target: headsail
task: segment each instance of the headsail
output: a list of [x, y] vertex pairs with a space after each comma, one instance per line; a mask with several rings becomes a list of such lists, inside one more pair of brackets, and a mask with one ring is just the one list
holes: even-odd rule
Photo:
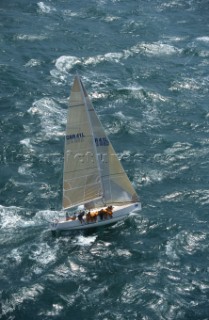
[[89, 112], [95, 142], [101, 175], [102, 186], [103, 192], [103, 196], [102, 201], [100, 200], [91, 202], [87, 207], [96, 207], [106, 205], [120, 205], [131, 202], [138, 202], [138, 197], [116, 154], [112, 145], [109, 140], [99, 119], [96, 113], [84, 87], [83, 88]]
[[68, 110], [65, 143], [64, 163], [63, 184], [63, 208], [68, 208], [94, 200], [102, 196], [102, 188], [100, 174], [100, 170], [96, 153], [95, 141], [87, 108], [86, 97], [85, 98], [82, 85], [78, 76], [76, 76], [72, 87], [70, 99], [70, 106]]

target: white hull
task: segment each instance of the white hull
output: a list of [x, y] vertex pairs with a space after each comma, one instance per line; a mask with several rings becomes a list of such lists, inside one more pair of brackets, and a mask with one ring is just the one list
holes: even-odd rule
[[[92, 222], [86, 222], [86, 218], [84, 215], [84, 221], [81, 223], [78, 219], [74, 220], [67, 220], [56, 221], [52, 223], [50, 227], [51, 231], [55, 232], [57, 231], [78, 230], [83, 230], [98, 227], [112, 224], [124, 219], [128, 217], [130, 213], [141, 209], [141, 204], [139, 203], [132, 203], [134, 204], [130, 204], [121, 206], [114, 206], [112, 218], [110, 216], [106, 219], [101, 220], [99, 216], [98, 215], [96, 221]], [[99, 208], [94, 210], [94, 211], [98, 211], [102, 209], [103, 208]]]

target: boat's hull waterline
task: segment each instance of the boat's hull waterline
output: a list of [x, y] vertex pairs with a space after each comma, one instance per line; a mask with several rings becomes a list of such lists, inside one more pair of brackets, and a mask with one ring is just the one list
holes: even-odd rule
[[[116, 206], [114, 207], [112, 217], [108, 217], [107, 219], [101, 219], [98, 215], [95, 222], [88, 222], [87, 223], [85, 215], [83, 218], [83, 222], [81, 223], [76, 217], [76, 220], [63, 220], [52, 222], [50, 228], [53, 233], [55, 233], [60, 231], [64, 231], [83, 230], [113, 224], [128, 217], [131, 212], [137, 211], [141, 209], [141, 204], [139, 203], [133, 203], [135, 204], [131, 204], [120, 206]], [[103, 208], [100, 208], [96, 209], [91, 211], [98, 211], [102, 209]]]

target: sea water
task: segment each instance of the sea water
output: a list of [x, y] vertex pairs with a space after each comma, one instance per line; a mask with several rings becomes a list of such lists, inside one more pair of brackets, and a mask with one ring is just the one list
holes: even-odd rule
[[[4, 320], [73, 319], [79, 320], [180, 319], [209, 319], [209, 209], [209, 181], [208, 177], [209, 155], [209, 22], [208, 18], [209, 4], [207, 0], [128, 0], [69, 0], [56, 1], [20, 0], [12, 1], [0, 0], [0, 11], [0, 189], [0, 318]], [[86, 233], [66, 234], [54, 238], [48, 230], [49, 221], [63, 215], [61, 208], [63, 157], [66, 117], [70, 90], [76, 71], [80, 74], [102, 123], [129, 177], [141, 199], [142, 209], [127, 220], [113, 226]]]

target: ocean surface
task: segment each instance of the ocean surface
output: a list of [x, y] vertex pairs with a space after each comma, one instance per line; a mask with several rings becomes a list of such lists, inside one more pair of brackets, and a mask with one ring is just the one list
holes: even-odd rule
[[[0, 320], [70, 320], [144, 320], [167, 319], [204, 320], [209, 319], [209, 95], [209, 0], [80, 0], [12, 1], [0, 0], [0, 7]], [[112, 226], [85, 233], [65, 234], [53, 237], [48, 228], [50, 221], [65, 214], [61, 211], [63, 157], [66, 116], [71, 85], [76, 71], [81, 76], [98, 114], [120, 159], [142, 202], [142, 210], [133, 214], [125, 221]]]

